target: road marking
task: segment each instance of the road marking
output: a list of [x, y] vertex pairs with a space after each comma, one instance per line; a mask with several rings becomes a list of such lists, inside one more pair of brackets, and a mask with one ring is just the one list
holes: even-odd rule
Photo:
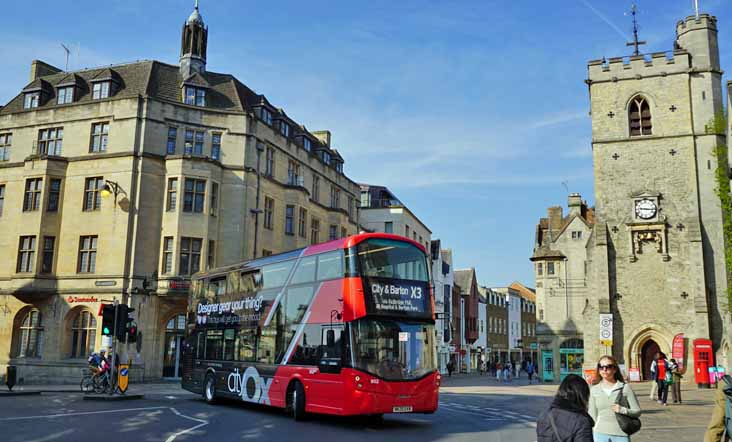
[[197, 425], [192, 427], [178, 432], [173, 434], [165, 440], [167, 442], [172, 442], [179, 436], [190, 432], [209, 424], [209, 421], [204, 420], [184, 415], [179, 412], [174, 408], [171, 407], [170, 410], [174, 413], [180, 417], [194, 421], [200, 423]]
[[137, 408], [123, 409], [107, 410], [87, 412], [69, 413], [49, 415], [29, 416], [16, 417], [4, 418], [0, 418], [0, 421], [10, 421], [32, 419], [48, 419], [53, 418], [75, 416], [112, 413], [134, 411], [140, 411], [160, 409], [165, 409], [170, 407], [157, 406], [159, 407], [149, 407]]

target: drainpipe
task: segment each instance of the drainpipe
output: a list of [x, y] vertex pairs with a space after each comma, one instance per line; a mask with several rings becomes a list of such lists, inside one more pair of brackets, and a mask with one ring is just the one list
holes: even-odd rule
[[258, 247], [258, 235], [259, 215], [262, 211], [260, 208], [261, 177], [261, 155], [264, 150], [263, 144], [256, 140], [257, 165], [256, 169], [257, 175], [256, 196], [255, 203], [256, 207], [250, 211], [255, 217], [254, 231], [253, 252], [252, 257], [256, 259]]

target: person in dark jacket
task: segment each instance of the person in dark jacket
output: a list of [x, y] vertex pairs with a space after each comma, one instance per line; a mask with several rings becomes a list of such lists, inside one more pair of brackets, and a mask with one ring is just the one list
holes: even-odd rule
[[587, 412], [590, 393], [589, 385], [581, 376], [569, 374], [560, 385], [559, 389], [549, 409], [542, 413], [537, 422], [537, 442], [593, 442], [593, 431], [594, 421]]

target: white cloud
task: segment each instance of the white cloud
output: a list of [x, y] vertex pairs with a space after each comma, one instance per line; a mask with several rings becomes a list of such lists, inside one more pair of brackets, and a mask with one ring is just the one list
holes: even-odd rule
[[553, 114], [542, 117], [534, 121], [530, 126], [535, 129], [559, 125], [579, 120], [584, 118], [588, 118], [587, 112], [573, 111], [568, 111], [560, 113]]

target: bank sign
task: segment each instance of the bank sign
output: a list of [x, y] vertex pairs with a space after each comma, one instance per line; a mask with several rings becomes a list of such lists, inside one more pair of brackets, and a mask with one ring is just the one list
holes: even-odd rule
[[364, 278], [367, 313], [372, 314], [426, 318], [432, 318], [432, 313], [429, 290], [427, 282], [376, 278]]

